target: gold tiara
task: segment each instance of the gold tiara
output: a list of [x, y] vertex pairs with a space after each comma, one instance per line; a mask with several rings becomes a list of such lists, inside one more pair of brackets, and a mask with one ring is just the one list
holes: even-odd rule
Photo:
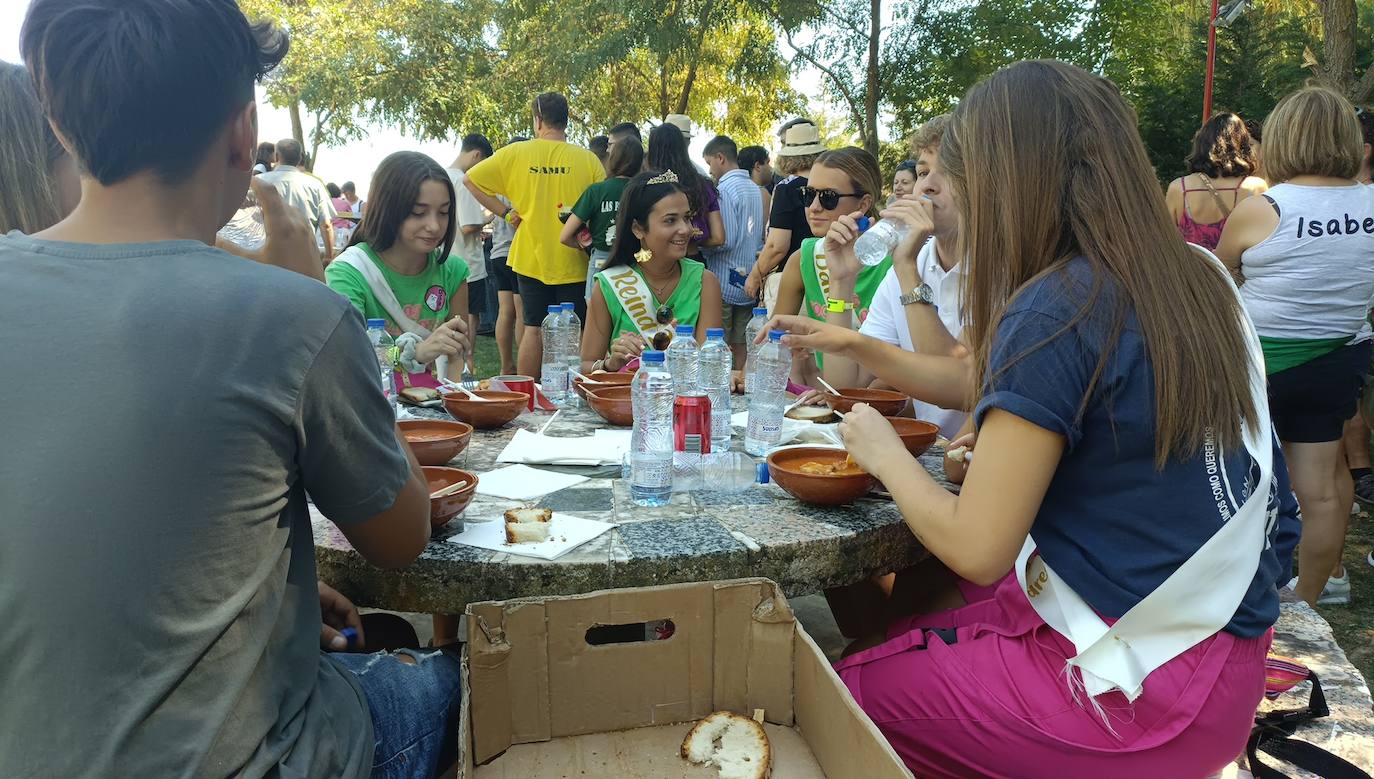
[[645, 185], [651, 185], [669, 183], [679, 183], [678, 176], [671, 170], [667, 170], [660, 174], [649, 179]]

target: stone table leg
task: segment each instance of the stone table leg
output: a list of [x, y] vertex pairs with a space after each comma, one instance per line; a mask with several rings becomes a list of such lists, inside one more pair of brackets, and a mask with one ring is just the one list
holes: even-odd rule
[[432, 617], [433, 631], [433, 646], [437, 647], [460, 640], [459, 633], [459, 616], [435, 613]]

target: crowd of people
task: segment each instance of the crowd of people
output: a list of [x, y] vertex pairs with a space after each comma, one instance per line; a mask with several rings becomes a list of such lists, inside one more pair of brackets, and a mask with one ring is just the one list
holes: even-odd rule
[[[954, 111], [925, 121], [886, 186], [877, 160], [863, 148], [827, 148], [811, 120], [785, 123], [776, 155], [716, 135], [691, 159], [691, 119], [675, 114], [648, 130], [622, 122], [584, 148], [568, 141], [569, 102], [555, 91], [531, 100], [532, 135], [500, 146], [468, 133], [450, 167], [408, 150], [382, 160], [362, 201], [351, 181], [335, 187], [313, 176], [297, 140], [258, 144], [254, 86], [290, 45], [281, 29], [247, 20], [233, 0], [91, 1], [33, 0], [21, 34], [25, 66], [0, 67], [0, 324], [12, 333], [0, 355], [12, 378], [0, 396], [8, 445], [0, 455], [0, 617], [5, 620], [0, 775], [432, 776], [454, 762], [461, 667], [453, 646], [421, 648], [405, 627], [359, 610], [316, 576], [308, 499], [376, 566], [410, 565], [430, 540], [428, 487], [381, 391], [363, 319], [383, 319], [398, 341], [397, 382], [428, 387], [471, 372], [476, 319], [495, 281], [502, 371], [538, 375], [546, 307], [571, 302], [584, 323], [581, 370], [629, 370], [662, 325], [723, 328], [741, 366], [747, 322], [761, 301], [793, 354], [796, 390], [829, 384], [894, 388], [951, 440], [944, 468], [958, 495], [937, 484], [875, 410], [859, 403], [839, 426], [852, 460], [884, 483], [930, 561], [825, 594], [851, 646], [836, 668], [852, 695], [913, 771], [922, 776], [1209, 775], [1242, 751], [1259, 701], [1281, 586], [1316, 605], [1350, 601], [1341, 552], [1353, 500], [1374, 498], [1362, 397], [1370, 372], [1374, 118], [1318, 84], [1282, 97], [1261, 125], [1221, 113], [1198, 130], [1184, 176], [1158, 188], [1131, 109], [1110, 81], [1058, 61], [1018, 62], [975, 85]], [[26, 377], [41, 365], [45, 387], [98, 387], [97, 400], [36, 415]], [[854, 247], [867, 225], [887, 219], [906, 231], [879, 264], [862, 263]], [[247, 219], [260, 239], [242, 243], [221, 231]], [[72, 642], [73, 624], [98, 639]]]

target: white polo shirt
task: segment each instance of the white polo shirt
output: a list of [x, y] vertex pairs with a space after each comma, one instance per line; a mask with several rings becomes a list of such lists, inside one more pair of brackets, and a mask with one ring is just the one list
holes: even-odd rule
[[[909, 351], [915, 351], [906, 316], [900, 297], [904, 294], [894, 268], [890, 269], [874, 294], [867, 317], [858, 332]], [[962, 313], [960, 309], [960, 288], [962, 276], [962, 264], [958, 264], [946, 272], [939, 263], [936, 250], [936, 241], [932, 238], [922, 248], [917, 257], [917, 264], [922, 280], [932, 288], [939, 318], [953, 336], [957, 339], [963, 330]], [[916, 417], [939, 424], [943, 435], [953, 437], [965, 421], [968, 414], [964, 411], [944, 409], [912, 398], [913, 409]]]

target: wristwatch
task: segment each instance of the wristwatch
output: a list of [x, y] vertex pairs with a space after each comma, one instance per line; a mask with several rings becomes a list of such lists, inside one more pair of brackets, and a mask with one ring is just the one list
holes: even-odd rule
[[933, 288], [927, 283], [923, 283], [907, 293], [902, 294], [899, 298], [900, 303], [904, 306], [919, 303], [935, 307]]

